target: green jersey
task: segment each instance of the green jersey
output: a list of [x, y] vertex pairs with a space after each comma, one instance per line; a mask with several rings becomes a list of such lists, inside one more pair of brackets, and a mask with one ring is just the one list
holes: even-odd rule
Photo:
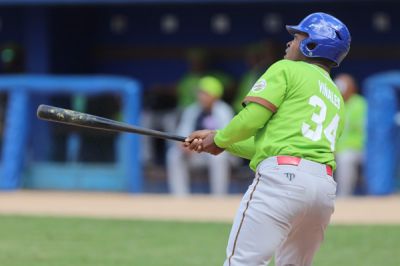
[[364, 99], [361, 95], [353, 94], [345, 103], [346, 110], [345, 113], [345, 124], [342, 136], [339, 140], [337, 147], [338, 152], [351, 149], [357, 151], [362, 151], [363, 149], [365, 137], [365, 127], [366, 111], [367, 107], [366, 103]]
[[[262, 77], [258, 80], [244, 99], [244, 103], [258, 103], [275, 113], [254, 133], [254, 139], [244, 142], [248, 145], [254, 145], [254, 152], [251, 158], [250, 167], [254, 170], [261, 161], [269, 157], [279, 155], [287, 155], [299, 157], [329, 165], [335, 170], [334, 152], [337, 140], [343, 130], [344, 106], [342, 96], [327, 72], [318, 66], [300, 61], [281, 60], [271, 66]], [[229, 143], [226, 136], [233, 133], [220, 130], [214, 139], [217, 145], [221, 145], [229, 150], [234, 150], [233, 143]], [[229, 129], [229, 125], [225, 128]]]

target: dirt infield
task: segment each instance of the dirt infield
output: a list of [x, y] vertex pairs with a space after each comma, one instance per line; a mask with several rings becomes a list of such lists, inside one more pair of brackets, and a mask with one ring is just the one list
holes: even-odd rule
[[[241, 198], [240, 195], [219, 198], [207, 196], [194, 196], [187, 198], [176, 198], [166, 195], [137, 195], [110, 193], [57, 192], [29, 191], [20, 191], [16, 192], [6, 192], [0, 193], [0, 214], [36, 215], [57, 216], [92, 217], [128, 219], [151, 219], [197, 221], [210, 221], [231, 222]], [[400, 196], [391, 196], [389, 197], [362, 197], [337, 200], [336, 209], [331, 222], [337, 224], [400, 224]]]

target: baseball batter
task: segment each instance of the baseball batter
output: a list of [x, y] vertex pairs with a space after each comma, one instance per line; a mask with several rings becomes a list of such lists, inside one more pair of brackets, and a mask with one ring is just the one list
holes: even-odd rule
[[245, 106], [224, 129], [216, 131], [195, 131], [186, 139], [185, 146], [192, 150], [209, 152], [216, 155], [226, 150], [235, 155], [252, 160], [249, 165], [255, 172], [254, 180], [243, 197], [232, 227], [227, 248], [226, 266], [251, 266], [267, 265], [275, 253], [276, 266], [303, 266], [312, 264], [312, 260], [324, 237], [324, 233], [334, 209], [336, 184], [332, 177], [332, 173], [335, 168], [334, 153], [337, 140], [343, 130], [344, 106], [342, 96], [329, 75], [330, 69], [339, 65], [349, 51], [351, 38], [347, 27], [333, 16], [323, 13], [313, 13], [305, 18], [296, 26], [285, 26], [294, 39], [288, 42], [284, 59], [273, 64], [255, 84], [243, 101]]

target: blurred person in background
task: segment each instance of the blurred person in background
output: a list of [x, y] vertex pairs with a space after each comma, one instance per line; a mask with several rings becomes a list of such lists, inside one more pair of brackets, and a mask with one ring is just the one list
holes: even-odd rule
[[354, 192], [358, 181], [361, 177], [361, 172], [363, 161], [363, 155], [365, 137], [366, 121], [366, 111], [367, 107], [364, 99], [358, 92], [358, 87], [354, 78], [350, 74], [341, 73], [335, 78], [335, 82], [340, 90], [345, 102], [345, 125], [343, 133], [337, 144], [337, 149], [336, 158], [337, 162], [336, 179], [338, 186], [337, 196], [351, 196]]
[[203, 49], [193, 48], [187, 51], [186, 55], [186, 59], [188, 63], [188, 67], [189, 69], [187, 73], [183, 75], [176, 85], [177, 103], [178, 109], [182, 110], [190, 105], [196, 101], [197, 93], [197, 85], [200, 79], [204, 76], [209, 75], [214, 77], [218, 79], [222, 84], [224, 88], [224, 93], [223, 97], [225, 97], [228, 92], [232, 91], [234, 84], [233, 79], [226, 73], [222, 71], [218, 70], [212, 68], [210, 58], [212, 56]]
[[186, 58], [188, 66], [188, 70], [180, 79], [175, 86], [175, 91], [177, 99], [177, 104], [178, 108], [184, 109], [191, 104], [196, 101], [196, 91], [197, 85], [200, 79], [205, 76], [208, 70], [208, 57], [206, 51], [202, 49], [189, 49], [186, 53]]
[[[228, 193], [231, 157], [227, 154], [222, 154], [216, 157], [209, 154], [192, 154], [183, 148], [179, 143], [170, 147], [167, 153], [167, 173], [170, 190], [174, 195], [183, 196], [190, 194], [190, 168], [207, 166], [210, 178], [210, 189], [212, 194], [217, 195], [223, 195]], [[222, 128], [231, 120], [234, 114], [232, 108], [227, 104], [221, 100], [223, 93], [223, 85], [219, 80], [211, 76], [205, 76], [198, 81], [195, 87], [197, 88], [197, 102], [193, 103], [184, 109], [180, 122], [177, 129], [177, 134], [184, 136], [188, 136], [194, 130]]]
[[[227, 74], [219, 70], [211, 69], [210, 55], [205, 49], [199, 48], [189, 48], [184, 54], [187, 65], [187, 70], [175, 84], [156, 84], [147, 91], [144, 96], [144, 106], [148, 108], [142, 112], [142, 127], [149, 128], [170, 132], [175, 132], [178, 121], [185, 109], [192, 104], [196, 102], [197, 88], [200, 79], [204, 76], [209, 75], [215, 77], [222, 83], [225, 93], [232, 90], [234, 85], [233, 79]], [[143, 140], [142, 159], [145, 165], [152, 168], [156, 165], [163, 164], [163, 158], [160, 158], [164, 147], [160, 146], [165, 141], [145, 137]]]

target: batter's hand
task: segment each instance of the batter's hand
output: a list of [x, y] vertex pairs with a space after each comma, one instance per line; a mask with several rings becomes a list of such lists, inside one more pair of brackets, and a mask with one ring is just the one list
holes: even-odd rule
[[215, 144], [214, 139], [216, 133], [215, 131], [207, 135], [205, 139], [204, 138], [201, 145], [202, 147], [202, 151], [215, 155], [217, 155], [223, 152], [224, 150], [224, 149], [219, 147]]
[[212, 132], [212, 130], [199, 130], [191, 133], [189, 137], [186, 138], [184, 143], [183, 144], [184, 147], [192, 151], [196, 151], [199, 152], [203, 151], [200, 149], [202, 148], [201, 144], [203, 139], [207, 137], [206, 136]]
[[212, 130], [199, 130], [192, 132], [185, 140], [185, 146], [187, 142], [188, 145], [189, 144], [195, 139], [205, 139], [210, 133], [215, 132]]
[[214, 137], [216, 133], [215, 131], [211, 130], [199, 130], [201, 131], [196, 131], [191, 134], [186, 140], [184, 145], [190, 150], [200, 152], [207, 152], [214, 155], [217, 155], [224, 151], [224, 149], [218, 147], [214, 142]]

